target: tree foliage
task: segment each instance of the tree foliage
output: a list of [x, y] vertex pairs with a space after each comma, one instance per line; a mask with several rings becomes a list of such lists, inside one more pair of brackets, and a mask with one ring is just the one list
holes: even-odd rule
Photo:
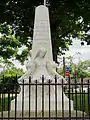
[[23, 75], [24, 73], [22, 69], [18, 69], [14, 67], [10, 67], [12, 68], [9, 68], [5, 70], [0, 73], [0, 77], [1, 76], [5, 75], [3, 76], [8, 79], [8, 78], [12, 77], [16, 77], [16, 75], [19, 77]]
[[[68, 49], [68, 45], [71, 45], [72, 43], [72, 39], [74, 38], [78, 38], [82, 41], [86, 41], [88, 45], [89, 43], [90, 45], [90, 33], [89, 35], [90, 27], [90, 1], [88, 0], [87, 1], [83, 0], [57, 0], [59, 1], [51, 0], [47, 0], [47, 5], [49, 8], [50, 18], [52, 42], [53, 50], [54, 60], [57, 61], [57, 55], [60, 54], [60, 55], [63, 54], [63, 50], [67, 50]], [[8, 57], [8, 58], [12, 56], [17, 53], [16, 52], [15, 49], [11, 49], [17, 47], [24, 45], [28, 48], [28, 52], [30, 48], [31, 50], [32, 41], [31, 42], [28, 38], [32, 38], [30, 39], [32, 40], [33, 30], [34, 21], [35, 7], [39, 5], [43, 4], [43, 0], [8, 0], [0, 2], [0, 15], [2, 16], [0, 19], [0, 23], [2, 24], [5, 22], [9, 25], [11, 30], [12, 30], [12, 34], [14, 32], [15, 37], [13, 39], [9, 38], [9, 41], [11, 41], [11, 42], [11, 46], [7, 47], [7, 52], [2, 52], [3, 50], [0, 49], [0, 57], [2, 53], [3, 53], [2, 57]], [[23, 58], [23, 57], [27, 56], [27, 52], [24, 52], [25, 56], [16, 54], [16, 59], [20, 59], [22, 62]], [[8, 41], [6, 37], [1, 39], [5, 42]], [[8, 29], [3, 29], [4, 33], [6, 34], [7, 30]], [[10, 55], [8, 51], [12, 51]], [[9, 43], [10, 45], [10, 42], [7, 43]]]
[[73, 57], [71, 56], [67, 57], [66, 59], [70, 60], [69, 61], [68, 67], [70, 68], [70, 72], [73, 77], [75, 78], [76, 77], [78, 79], [82, 77], [84, 78], [89, 77], [90, 77], [90, 60], [80, 61], [78, 63], [74, 63], [73, 61]]
[[17, 48], [20, 47], [20, 43], [15, 37], [13, 33], [12, 35], [12, 31], [6, 23], [4, 23], [0, 25], [0, 31], [1, 35], [0, 42], [0, 56], [4, 57], [3, 58], [3, 59], [10, 58], [13, 56], [14, 58], [14, 56], [17, 52]]
[[[24, 72], [23, 71], [22, 69], [18, 69], [14, 67], [12, 67], [4, 71], [3, 71], [0, 73], [0, 92], [8, 92], [9, 91], [9, 92], [15, 92], [17, 86], [17, 89], [20, 88], [17, 80], [17, 78], [22, 76]], [[18, 90], [17, 91], [18, 91]]]
[[90, 68], [90, 61], [86, 60], [88, 61], [81, 61], [76, 65], [74, 66], [74, 70], [72, 70], [73, 75], [75, 76], [75, 74], [77, 78], [81, 78], [81, 77], [85, 78], [86, 77], [90, 77], [90, 70], [87, 69]]
[[0, 34], [1, 32], [0, 41], [0, 59], [1, 63], [11, 63], [9, 59], [13, 58], [17, 58], [16, 59], [21, 61], [23, 63], [27, 56], [27, 53], [28, 55], [27, 49], [23, 50], [21, 54], [19, 56], [18, 52], [20, 47], [22, 47], [23, 43], [20, 42], [18, 38], [16, 39], [14, 31], [11, 29], [9, 25], [8, 26], [6, 22], [0, 25]]

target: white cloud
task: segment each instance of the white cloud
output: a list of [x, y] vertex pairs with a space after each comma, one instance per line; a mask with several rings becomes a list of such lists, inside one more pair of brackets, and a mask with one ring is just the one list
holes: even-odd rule
[[79, 54], [79, 56], [82, 60], [86, 60], [90, 59], [90, 45], [87, 45], [86, 42], [83, 43], [85, 43], [82, 47], [81, 45], [81, 42], [78, 40], [73, 40], [73, 45], [69, 47], [69, 51], [66, 52], [66, 56], [75, 56], [76, 58], [75, 54], [79, 52], [80, 54], [81, 52], [81, 57]]
[[16, 68], [22, 68], [25, 73], [26, 69], [26, 65], [25, 67], [26, 63], [25, 61], [24, 65], [20, 65], [22, 64], [18, 61], [16, 60], [12, 63], [14, 63]]
[[0, 68], [0, 74], [3, 70], [3, 68]]

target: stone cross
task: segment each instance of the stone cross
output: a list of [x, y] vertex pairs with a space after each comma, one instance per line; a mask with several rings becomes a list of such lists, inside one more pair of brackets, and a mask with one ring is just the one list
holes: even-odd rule
[[46, 6], [46, 0], [44, 0], [44, 6]]
[[[36, 54], [39, 49], [39, 48], [44, 47], [47, 51], [46, 59], [53, 61], [52, 52], [51, 36], [50, 27], [49, 16], [49, 12], [47, 7], [43, 5], [41, 5], [37, 7], [35, 13], [34, 29], [33, 39], [32, 50], [32, 62]], [[45, 1], [44, 2], [45, 4]]]

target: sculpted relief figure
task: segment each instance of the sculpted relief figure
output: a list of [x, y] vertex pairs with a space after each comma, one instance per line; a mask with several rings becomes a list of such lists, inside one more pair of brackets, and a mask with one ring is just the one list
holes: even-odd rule
[[29, 51], [29, 56], [28, 61], [26, 65], [26, 69], [29, 70], [30, 69], [32, 64], [31, 59], [32, 50]]
[[64, 81], [64, 78], [56, 72], [56, 69], [57, 65], [54, 61], [50, 61], [45, 59], [47, 53], [46, 49], [42, 48], [40, 48], [35, 57], [32, 64], [30, 65], [29, 66], [28, 71], [19, 79], [19, 83], [21, 80], [21, 83], [24, 78], [25, 81], [24, 82], [28, 83], [29, 79], [29, 76], [31, 76], [31, 81], [34, 82], [37, 80], [38, 82], [42, 82], [42, 75], [44, 75], [44, 81], [47, 82], [50, 80], [53, 82], [54, 80], [55, 82], [55, 76], [56, 76], [58, 80], [56, 81], [61, 82], [62, 82], [62, 78]]

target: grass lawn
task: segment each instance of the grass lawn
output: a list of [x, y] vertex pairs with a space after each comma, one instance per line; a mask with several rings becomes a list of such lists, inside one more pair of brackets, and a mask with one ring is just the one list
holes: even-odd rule
[[0, 111], [3, 111], [1, 110], [6, 111], [10, 110], [10, 106], [11, 100], [12, 100], [14, 96], [10, 95], [8, 97], [8, 94], [2, 94], [4, 95], [0, 94]]
[[[74, 104], [74, 109], [75, 109], [86, 112], [87, 114], [88, 112], [88, 95], [87, 94], [82, 96], [83, 95], [78, 94], [77, 97], [74, 95], [74, 100], [73, 98]], [[76, 103], [76, 101], [77, 101], [77, 102]]]
[[[72, 94], [70, 94], [70, 98], [72, 101], [73, 99], [74, 109], [74, 110], [78, 110], [83, 111], [87, 113], [88, 113], [88, 93], [82, 93], [84, 94], [80, 93], [75, 93], [77, 94], [74, 93]], [[67, 94], [65, 95], [68, 96]], [[69, 97], [68, 97], [68, 98], [69, 98]]]

